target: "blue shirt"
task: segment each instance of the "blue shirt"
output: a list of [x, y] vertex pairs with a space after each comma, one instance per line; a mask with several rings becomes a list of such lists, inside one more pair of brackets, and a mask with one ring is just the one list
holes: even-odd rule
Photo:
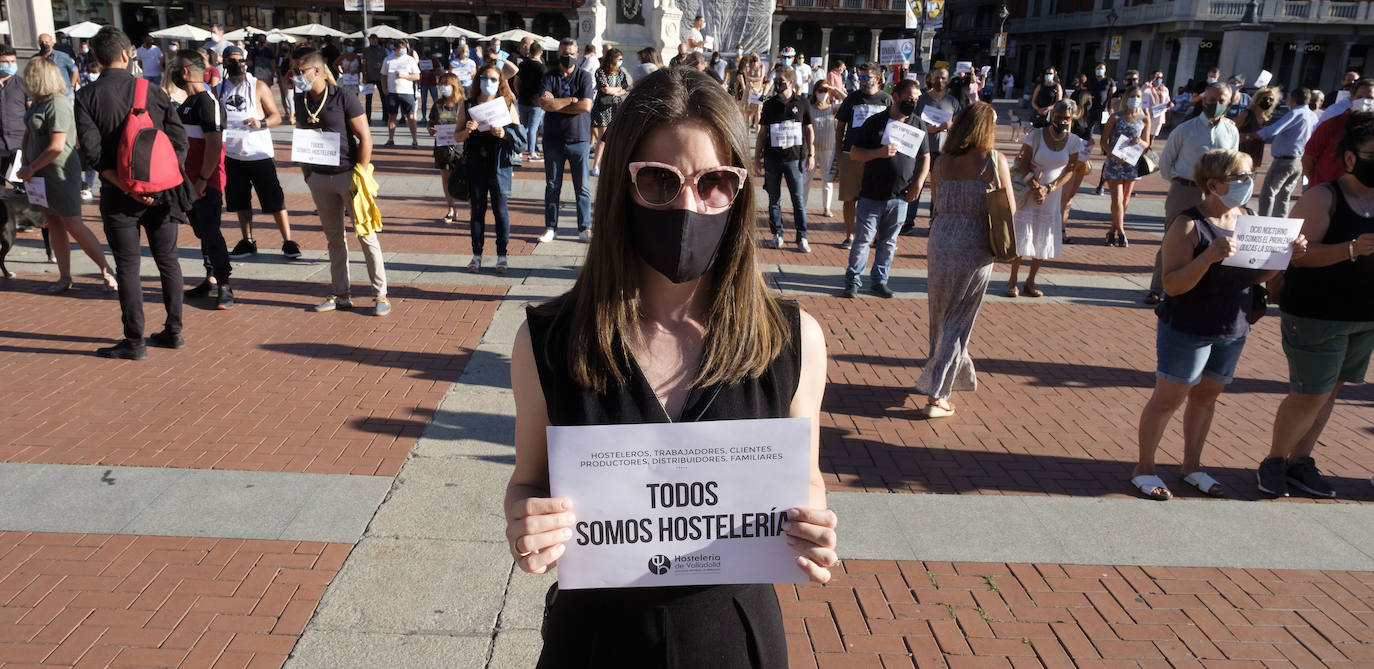
[[1224, 118], [1212, 123], [1205, 115], [1199, 115], [1181, 124], [1171, 132], [1159, 161], [1161, 176], [1167, 180], [1178, 178], [1192, 181], [1195, 168], [1203, 153], [1212, 149], [1238, 149], [1239, 131], [1234, 123]]
[[[539, 96], [546, 92], [557, 98], [593, 99], [595, 94], [592, 74], [578, 67], [565, 77], [558, 66], [554, 65], [547, 71], [542, 80]], [[544, 140], [566, 145], [590, 141], [591, 127], [590, 112], [567, 114], [559, 112], [546, 113], [544, 124]]]
[[1295, 110], [1291, 110], [1276, 122], [1261, 129], [1255, 134], [1265, 142], [1272, 143], [1271, 153], [1275, 158], [1284, 157], [1298, 158], [1303, 155], [1305, 146], [1317, 126], [1318, 116], [1305, 105]]
[[61, 71], [63, 80], [67, 90], [67, 95], [70, 99], [72, 95], [72, 87], [71, 80], [74, 73], [78, 72], [77, 66], [73, 58], [69, 55], [62, 51], [54, 50], [51, 54], [50, 59]]

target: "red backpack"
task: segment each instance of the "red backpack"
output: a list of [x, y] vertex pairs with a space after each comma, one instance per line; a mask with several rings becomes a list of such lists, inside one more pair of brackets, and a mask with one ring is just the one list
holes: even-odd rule
[[165, 191], [182, 184], [183, 179], [177, 154], [168, 136], [153, 125], [146, 108], [146, 100], [149, 81], [139, 76], [136, 80], [134, 100], [124, 126], [118, 149], [117, 173], [127, 192], [138, 195], [148, 195]]

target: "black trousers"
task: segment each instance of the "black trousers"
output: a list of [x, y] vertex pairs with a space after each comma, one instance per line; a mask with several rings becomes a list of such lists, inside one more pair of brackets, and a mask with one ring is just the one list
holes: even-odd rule
[[227, 285], [231, 271], [231, 265], [225, 240], [221, 231], [222, 194], [219, 190], [207, 189], [202, 197], [196, 201], [188, 212], [189, 221], [193, 231], [201, 243], [201, 251], [207, 277], [212, 275], [220, 285]]
[[142, 288], [140, 280], [141, 259], [140, 228], [146, 233], [149, 247], [160, 276], [163, 301], [166, 312], [165, 331], [179, 334], [182, 329], [183, 286], [177, 247], [177, 223], [172, 219], [169, 205], [159, 203], [147, 208], [133, 201], [113, 186], [103, 185], [100, 198], [100, 211], [107, 240], [115, 260], [115, 270], [119, 285], [118, 293], [121, 307], [124, 338], [142, 342], [145, 327]]

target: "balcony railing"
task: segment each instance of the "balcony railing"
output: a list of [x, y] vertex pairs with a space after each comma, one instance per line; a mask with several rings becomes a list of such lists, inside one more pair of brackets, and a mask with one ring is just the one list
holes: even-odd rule
[[[1258, 18], [1261, 22], [1278, 24], [1291, 23], [1309, 24], [1324, 23], [1367, 25], [1374, 24], [1374, 1], [1298, 0], [1268, 0], [1261, 3]], [[1117, 27], [1168, 22], [1200, 21], [1222, 23], [1238, 22], [1245, 14], [1247, 3], [1234, 0], [1210, 0], [1204, 3], [1169, 2], [1117, 7]], [[1089, 28], [1108, 28], [1108, 10], [1099, 9], [1087, 11], [1008, 20], [1007, 29], [1013, 32], [1059, 31]]]
[[905, 11], [905, 0], [777, 0], [777, 9], [835, 9], [864, 11], [864, 10], [885, 12], [894, 11]]

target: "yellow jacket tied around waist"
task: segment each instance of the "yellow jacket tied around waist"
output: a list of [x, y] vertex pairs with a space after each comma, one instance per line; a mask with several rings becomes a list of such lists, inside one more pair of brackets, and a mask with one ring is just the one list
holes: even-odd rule
[[362, 237], [382, 230], [382, 217], [377, 201], [379, 186], [373, 177], [373, 166], [369, 163], [365, 171], [360, 163], [353, 167], [350, 191], [352, 197], [350, 202], [351, 212], [357, 234]]

